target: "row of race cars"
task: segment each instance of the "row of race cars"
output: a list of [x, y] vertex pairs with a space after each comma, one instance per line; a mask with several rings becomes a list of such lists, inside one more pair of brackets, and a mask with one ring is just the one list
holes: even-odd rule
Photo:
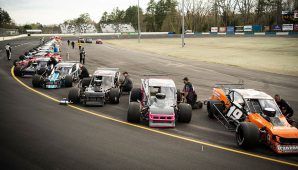
[[[215, 119], [230, 131], [235, 132], [237, 146], [245, 149], [254, 147], [261, 143], [267, 145], [277, 153], [298, 153], [298, 129], [290, 124], [280, 110], [274, 99], [269, 95], [263, 92], [252, 89], [245, 89], [243, 84], [216, 84], [213, 89], [213, 92], [210, 98], [204, 102], [207, 108], [209, 118]], [[107, 103], [118, 104], [122, 93], [121, 88], [122, 79], [120, 70], [117, 68], [97, 68], [95, 72], [88, 77], [80, 78], [80, 67], [78, 62], [70, 61], [63, 61], [58, 52], [52, 52], [50, 49], [61, 45], [61, 38], [55, 37], [44, 45], [35, 49], [15, 63], [14, 71], [17, 76], [33, 76], [32, 81], [33, 87], [53, 88], [68, 87], [73, 87], [69, 90], [68, 99], [60, 102], [65, 103], [80, 104], [84, 106], [96, 105], [101, 107]], [[176, 122], [189, 123], [192, 118], [192, 106], [186, 103], [181, 93], [176, 87], [175, 82], [171, 79], [163, 77], [157, 77], [153, 75], [146, 75], [141, 81], [141, 87], [129, 89], [129, 103], [127, 115], [127, 121], [132, 123], [147, 122], [150, 127], [175, 127]], [[51, 59], [55, 59], [59, 63], [52, 67], [49, 64]], [[45, 49], [49, 49], [46, 53], [42, 53]]]

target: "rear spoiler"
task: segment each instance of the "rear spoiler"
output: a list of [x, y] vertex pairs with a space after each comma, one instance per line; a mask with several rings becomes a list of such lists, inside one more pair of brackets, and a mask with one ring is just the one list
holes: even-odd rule
[[119, 68], [102, 68], [100, 67], [95, 70], [108, 70], [115, 71], [119, 71]]
[[214, 88], [229, 89], [244, 89], [244, 84], [243, 83], [235, 84], [222, 84], [218, 83], [220, 84], [216, 84], [215, 83]]
[[81, 63], [78, 61], [63, 61], [60, 63]]
[[171, 75], [169, 74], [145, 74], [140, 76], [149, 77], [168, 77]]

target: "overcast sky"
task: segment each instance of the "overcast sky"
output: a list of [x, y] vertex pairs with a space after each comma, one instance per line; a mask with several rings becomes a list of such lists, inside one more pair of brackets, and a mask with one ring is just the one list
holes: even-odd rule
[[[101, 16], [104, 11], [110, 12], [114, 8], [118, 7], [121, 9], [128, 9], [126, 8], [133, 5], [137, 5], [138, 0], [0, 0], [0, 7], [7, 11], [10, 15], [13, 20], [18, 24], [34, 23], [38, 22], [42, 24], [58, 24], [63, 22], [64, 20], [71, 19], [78, 17], [82, 13], [89, 13], [92, 19], [97, 22], [99, 21]], [[140, 0], [140, 8], [145, 9], [149, 0]]]

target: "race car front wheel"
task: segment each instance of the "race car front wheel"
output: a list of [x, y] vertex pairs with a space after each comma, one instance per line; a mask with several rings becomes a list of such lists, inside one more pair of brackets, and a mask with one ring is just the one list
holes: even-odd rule
[[254, 124], [250, 122], [242, 122], [237, 126], [236, 131], [236, 141], [238, 146], [245, 149], [247, 148], [251, 148], [255, 147], [258, 143], [259, 139], [259, 131], [258, 127]]
[[178, 121], [184, 123], [189, 123], [191, 121], [192, 115], [192, 109], [191, 105], [190, 105], [186, 103], [180, 103], [178, 106]]
[[130, 122], [134, 123], [138, 123], [140, 122], [141, 114], [140, 104], [137, 102], [131, 102], [129, 105], [127, 116], [127, 121]]
[[76, 104], [80, 102], [80, 89], [78, 88], [72, 88], [69, 92], [68, 96], [68, 100], [71, 102], [72, 102]]

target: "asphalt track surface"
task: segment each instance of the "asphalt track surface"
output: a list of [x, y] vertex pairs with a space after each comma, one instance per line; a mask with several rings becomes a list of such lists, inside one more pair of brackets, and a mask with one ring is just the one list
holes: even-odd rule
[[[15, 80], [10, 73], [12, 62], [8, 62], [2, 50], [0, 60], [0, 101], [1, 105], [0, 116], [0, 169], [149, 169], [253, 169], [296, 169], [298, 160], [297, 155], [277, 155], [268, 148], [262, 145], [253, 150], [246, 151], [238, 148], [235, 143], [235, 138], [233, 132], [228, 132], [217, 122], [208, 118], [205, 108], [193, 111], [193, 116], [190, 124], [179, 124], [173, 129], [146, 129], [147, 125], [134, 126], [129, 124], [125, 124], [128, 104], [128, 96], [123, 96], [119, 105], [107, 105], [103, 107], [85, 107], [77, 106], [73, 107], [63, 106], [25, 87]], [[247, 70], [235, 67], [200, 62], [186, 61], [179, 59], [123, 49], [105, 44], [103, 45], [87, 44], [85, 48], [87, 52], [86, 65], [91, 73], [98, 67], [118, 67], [122, 70], [130, 73], [136, 86], [140, 85], [140, 79], [143, 74], [166, 74], [175, 81], [178, 87], [182, 87], [181, 79], [185, 76], [189, 77], [199, 92], [199, 97], [202, 101], [210, 95], [212, 84], [219, 82], [234, 83], [243, 80], [248, 87], [263, 90], [270, 94], [278, 93], [291, 99], [289, 101], [297, 111], [298, 101], [295, 97], [298, 87], [298, 81], [297, 77]], [[38, 44], [38, 40], [29, 38], [9, 41], [13, 45], [13, 58]], [[60, 99], [67, 96], [69, 89], [64, 88], [55, 90], [35, 89], [56, 99]], [[78, 59], [78, 49], [70, 49], [64, 43], [62, 55], [66, 56], [69, 51], [71, 60]], [[19, 78], [26, 85], [31, 86], [31, 78]], [[8, 41], [0, 43], [1, 48]]]

